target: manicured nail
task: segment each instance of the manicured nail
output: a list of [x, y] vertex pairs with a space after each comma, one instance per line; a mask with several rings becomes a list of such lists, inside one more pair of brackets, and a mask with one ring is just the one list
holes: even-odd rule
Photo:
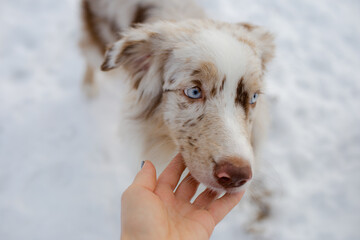
[[141, 170], [143, 168], [145, 161], [142, 161], [141, 164]]

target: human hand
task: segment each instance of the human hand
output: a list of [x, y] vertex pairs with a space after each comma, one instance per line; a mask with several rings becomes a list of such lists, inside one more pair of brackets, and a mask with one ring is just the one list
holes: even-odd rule
[[198, 187], [199, 184], [189, 173], [183, 180], [178, 187], [174, 193], [174, 191], [185, 167], [182, 157], [178, 153], [156, 181], [156, 171], [153, 164], [150, 161], [146, 161], [143, 167], [136, 177], [133, 183], [122, 195], [122, 210], [121, 217], [122, 227], [121, 239], [157, 239], [155, 240], [170, 239], [209, 239], [217, 223], [219, 223], [232, 208], [237, 205], [245, 192], [230, 194], [227, 193], [217, 200], [217, 193], [207, 189], [199, 195], [193, 203], [190, 202]]

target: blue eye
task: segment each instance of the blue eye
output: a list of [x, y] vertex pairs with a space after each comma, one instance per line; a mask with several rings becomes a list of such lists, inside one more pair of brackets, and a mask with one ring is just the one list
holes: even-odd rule
[[194, 87], [190, 88], [184, 90], [185, 95], [189, 97], [189, 98], [196, 99], [200, 99], [202, 97], [202, 93], [200, 88], [198, 87]]
[[256, 102], [259, 95], [258, 93], [254, 93], [254, 94], [250, 100], [250, 104], [254, 104]]

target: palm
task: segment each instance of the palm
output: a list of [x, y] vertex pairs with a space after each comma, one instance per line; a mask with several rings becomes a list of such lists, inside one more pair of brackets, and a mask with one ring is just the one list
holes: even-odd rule
[[163, 228], [165, 234], [169, 236], [178, 236], [179, 239], [190, 239], [186, 236], [193, 236], [193, 239], [208, 239], [210, 236], [215, 226], [215, 222], [213, 218], [208, 211], [197, 206], [193, 205], [189, 202], [182, 199], [178, 199], [174, 196], [169, 199], [161, 201], [161, 195], [159, 198], [162, 210], [164, 209], [159, 217], [160, 217], [159, 221], [164, 221], [169, 223], [167, 228]]
[[[185, 167], [182, 163], [179, 167], [182, 158], [178, 156], [160, 176], [158, 181], [151, 182], [147, 181], [144, 187], [134, 183], [138, 180], [135, 179], [133, 186], [129, 188], [123, 196], [122, 229], [131, 229], [138, 233], [138, 239], [209, 239], [210, 236], [215, 226], [225, 215], [232, 207], [236, 205], [243, 194], [227, 194], [223, 197], [216, 200], [217, 194], [208, 190], [201, 193], [193, 203], [189, 203], [198, 188], [198, 183], [189, 175], [182, 181], [175, 192], [173, 192]], [[126, 213], [127, 209], [137, 209], [129, 214]], [[132, 216], [124, 220], [124, 216]]]

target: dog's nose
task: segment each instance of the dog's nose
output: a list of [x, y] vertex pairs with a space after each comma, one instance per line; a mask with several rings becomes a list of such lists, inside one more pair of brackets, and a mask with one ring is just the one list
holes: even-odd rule
[[235, 161], [232, 157], [232, 162], [235, 162], [242, 163], [238, 165], [237, 166], [225, 160], [215, 165], [214, 170], [214, 176], [219, 184], [225, 188], [230, 188], [239, 187], [243, 185], [252, 178], [252, 173], [250, 165], [247, 163], [244, 164], [244, 161], [240, 159], [235, 159]]

